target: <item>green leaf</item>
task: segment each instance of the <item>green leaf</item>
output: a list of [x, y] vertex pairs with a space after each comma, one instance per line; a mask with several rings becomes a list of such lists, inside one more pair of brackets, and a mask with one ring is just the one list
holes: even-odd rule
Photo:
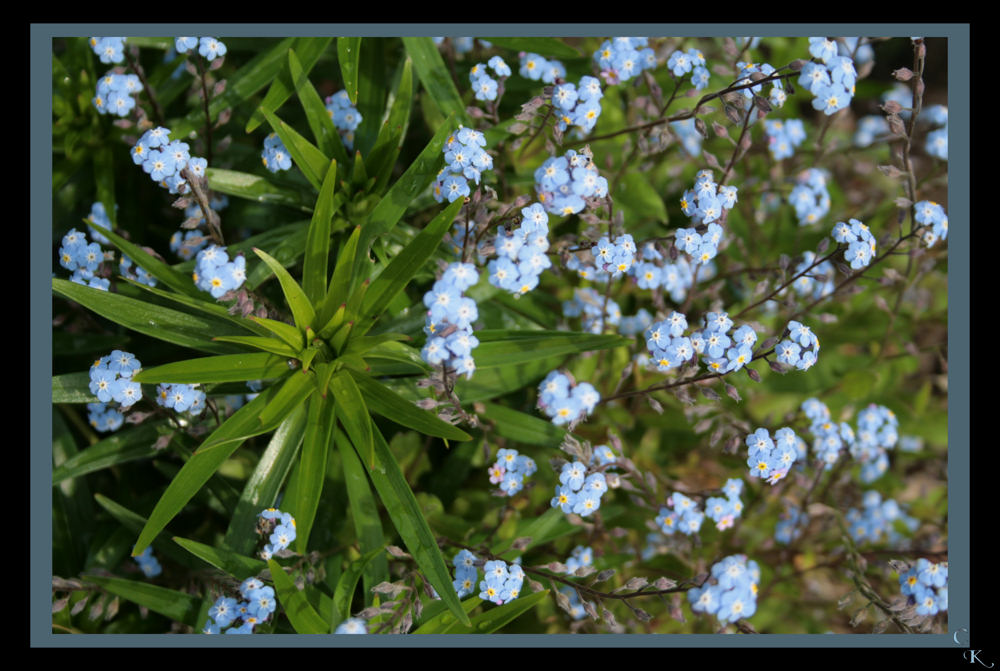
[[133, 376], [133, 380], [142, 383], [181, 383], [186, 384], [205, 383], [234, 382], [274, 378], [288, 372], [287, 358], [268, 353], [246, 353], [244, 354], [222, 355], [174, 362], [142, 370]]
[[188, 539], [174, 536], [173, 541], [198, 558], [219, 569], [238, 580], [242, 581], [258, 574], [266, 567], [265, 561], [241, 555], [223, 548], [216, 548]]
[[312, 200], [310, 195], [302, 191], [275, 184], [262, 176], [231, 170], [208, 167], [206, 173], [210, 189], [217, 192], [257, 202], [283, 205], [310, 212], [312, 207]]
[[327, 170], [331, 163], [331, 159], [299, 133], [271, 112], [264, 111], [264, 116], [282, 141], [298, 168], [310, 183], [317, 191], [320, 189]]
[[359, 254], [354, 264], [355, 270], [354, 275], [362, 274], [361, 266], [367, 259], [367, 252], [373, 241], [389, 232], [401, 218], [415, 198], [435, 180], [443, 159], [441, 151], [445, 141], [455, 130], [455, 122], [453, 117], [449, 117], [413, 162], [387, 192], [369, 214], [362, 228], [362, 236], [358, 246], [363, 253]]
[[357, 560], [351, 563], [338, 580], [334, 593], [333, 602], [333, 615], [330, 625], [330, 633], [342, 622], [351, 617], [351, 605], [358, 581], [370, 562], [384, 553], [384, 546], [380, 546], [369, 551]]
[[[259, 415], [260, 422], [265, 431], [275, 428], [297, 407], [302, 403], [316, 390], [314, 374], [305, 372], [293, 372], [288, 378], [275, 395], [269, 404], [262, 409]], [[202, 449], [207, 449], [203, 443]]]
[[329, 388], [332, 392], [338, 405], [337, 417], [369, 469], [374, 466], [374, 443], [371, 419], [363, 397], [355, 381], [345, 369], [333, 374], [329, 382]]
[[330, 252], [331, 221], [334, 213], [334, 194], [337, 176], [335, 159], [329, 167], [320, 189], [318, 198], [308, 230], [303, 262], [303, 289], [309, 301], [314, 305], [321, 305], [326, 293], [328, 260]]
[[156, 258], [137, 245], [129, 242], [115, 233], [95, 223], [90, 223], [93, 228], [106, 236], [120, 251], [131, 259], [137, 265], [147, 271], [155, 278], [178, 293], [197, 298], [205, 295], [194, 284], [190, 276], [183, 275], [164, 262]]
[[284, 67], [280, 68], [280, 74], [271, 81], [271, 86], [258, 109], [254, 110], [246, 125], [245, 132], [250, 133], [265, 121], [265, 112], [274, 113], [301, 85], [301, 80], [305, 79], [331, 41], [332, 37], [322, 38], [298, 38], [293, 49], [289, 48], [288, 53], [295, 52], [297, 57], [298, 72], [290, 71], [288, 59], [284, 63]]
[[274, 583], [276, 595], [295, 631], [300, 634], [326, 634], [330, 631], [327, 623], [313, 608], [309, 603], [304, 592], [297, 588], [294, 581], [277, 562], [272, 559], [267, 562]]
[[431, 413], [418, 407], [411, 402], [403, 398], [381, 383], [364, 374], [350, 371], [350, 376], [354, 378], [358, 388], [364, 397], [368, 409], [396, 423], [424, 434], [450, 440], [465, 441], [470, 440], [471, 436], [461, 429], [442, 420]]
[[358, 98], [358, 83], [361, 37], [337, 37], [337, 44], [338, 59], [345, 88], [352, 105], [356, 105]]
[[[422, 614], [422, 624], [411, 634], [444, 634], [452, 627], [458, 625], [456, 618], [441, 601], [435, 600], [425, 607]], [[462, 601], [461, 605], [465, 613], [470, 613], [486, 601], [473, 596]]]
[[304, 331], [284, 322], [260, 317], [251, 317], [251, 320], [265, 328], [296, 352], [300, 350], [306, 345]]
[[216, 340], [234, 343], [241, 344], [268, 352], [279, 356], [293, 359], [298, 358], [300, 350], [293, 348], [283, 341], [275, 338], [254, 336], [228, 336], [224, 337], [217, 337]]
[[565, 430], [541, 418], [500, 405], [489, 403], [483, 403], [485, 410], [482, 416], [494, 422], [497, 434], [507, 439], [526, 444], [557, 447], [562, 441], [566, 434]]
[[[96, 185], [97, 200], [103, 204], [106, 213], [113, 228], [117, 220], [115, 196], [114, 167], [113, 154], [111, 144], [102, 143], [92, 149], [93, 155], [94, 173]], [[99, 227], [90, 222], [95, 228]]]
[[339, 165], [346, 166], [349, 160], [338, 130], [334, 124], [324, 102], [308, 78], [300, 77], [301, 66], [295, 52], [291, 50], [288, 53], [288, 60], [293, 79], [300, 84], [296, 91], [308, 123], [319, 148], [325, 155], [332, 156]]
[[52, 403], [70, 403], [75, 404], [96, 402], [96, 396], [89, 390], [90, 378], [89, 372], [62, 374], [52, 378]]
[[[469, 618], [463, 609], [453, 586], [450, 574], [432, 531], [404, 475], [378, 429], [373, 429], [375, 452], [375, 464], [369, 470], [369, 476], [398, 533], [424, 575], [453, 613], [463, 624], [470, 625]], [[364, 455], [359, 450], [359, 457]]]
[[431, 368], [420, 356], [419, 350], [398, 342], [387, 342], [379, 345], [364, 353], [364, 359], [370, 364], [372, 376], [422, 374], [430, 372]]
[[445, 115], [452, 115], [464, 125], [472, 126], [461, 97], [438, 50], [431, 37], [401, 37], [407, 52], [413, 62], [417, 75], [430, 97]]
[[547, 597], [549, 590], [543, 590], [525, 596], [521, 596], [498, 607], [489, 609], [473, 617], [470, 626], [462, 626], [458, 623], [454, 626], [448, 628], [442, 633], [455, 634], [485, 634], [494, 633], [531, 609]]
[[254, 247], [253, 251], [268, 265], [278, 278], [287, 303], [292, 312], [296, 327], [303, 333], [311, 324], [315, 315], [312, 305], [302, 288], [279, 262], [262, 250]]
[[128, 580], [120, 578], [85, 575], [83, 579], [100, 587], [109, 593], [114, 594], [173, 620], [197, 627], [195, 620], [199, 610], [200, 600], [192, 595], [144, 582]]
[[230, 549], [239, 554], [252, 553], [256, 540], [253, 531], [258, 514], [263, 510], [273, 506], [299, 449], [305, 425], [305, 412], [300, 404], [286, 417], [278, 427], [244, 487], [234, 511], [223, 542]]
[[580, 58], [581, 54], [562, 39], [553, 37], [488, 37], [489, 41], [495, 46], [510, 49], [518, 52], [523, 51], [557, 59], [569, 59]]
[[194, 315], [155, 305], [139, 300], [77, 284], [71, 281], [53, 278], [52, 283], [54, 292], [66, 298], [77, 302], [103, 317], [132, 330], [171, 343], [210, 353], [233, 353], [238, 348], [211, 340], [212, 336], [246, 333], [229, 322], [207, 316]]
[[297, 484], [293, 498], [287, 498], [288, 510], [296, 520], [296, 549], [301, 554], [306, 554], [309, 537], [319, 504], [327, 469], [327, 458], [332, 440], [332, 432], [336, 419], [334, 401], [314, 393], [309, 399], [305, 430], [302, 446]]
[[615, 192], [615, 201], [622, 204], [637, 219], [651, 219], [661, 224], [666, 224], [668, 216], [665, 204], [659, 193], [649, 182], [645, 174], [639, 171], [626, 171]]
[[330, 280], [325, 302], [320, 309], [319, 317], [316, 321], [317, 325], [326, 325], [341, 305], [345, 304], [355, 284], [355, 279], [352, 273], [357, 254], [358, 244], [361, 234], [361, 226], [355, 228], [351, 235], [342, 245], [338, 255], [337, 262]]
[[[133, 534], [138, 533], [146, 522], [145, 518], [107, 497], [98, 493], [93, 496], [98, 504], [114, 518], [124, 528]], [[193, 567], [196, 563], [189, 557], [171, 544], [154, 542], [156, 549], [162, 556], [186, 566]]]
[[439, 213], [401, 252], [396, 255], [382, 273], [371, 282], [362, 304], [361, 317], [366, 318], [379, 315], [396, 295], [403, 290], [412, 278], [424, 265], [438, 247], [442, 238], [453, 222], [462, 204], [462, 200], [455, 200]]
[[124, 427], [110, 436], [77, 453], [63, 462], [53, 470], [52, 481], [54, 485], [66, 480], [132, 461], [150, 459], [160, 454], [153, 446], [159, 434], [155, 423], [149, 422], [133, 427]]
[[596, 350], [632, 345], [632, 340], [618, 335], [604, 335], [579, 332], [483, 330], [476, 333], [481, 343], [475, 350], [476, 369], [514, 365], [548, 357], [573, 354]]
[[[345, 484], [350, 504], [350, 510], [354, 528], [363, 555], [383, 548], [385, 544], [382, 525], [376, 501], [365, 469], [358, 457], [349, 439], [339, 427], [335, 427], [334, 440], [340, 454]], [[370, 605], [372, 598], [371, 588], [388, 577], [388, 562], [384, 554], [376, 554], [376, 559], [366, 564], [364, 570], [366, 605]]]
[[366, 162], [369, 173], [375, 176], [376, 180], [373, 191], [377, 193], [382, 191], [387, 185], [400, 150], [405, 133], [408, 126], [413, 97], [412, 60], [407, 57], [403, 63], [402, 70], [397, 87], [392, 93], [388, 116], [380, 129], [374, 146], [368, 156]]

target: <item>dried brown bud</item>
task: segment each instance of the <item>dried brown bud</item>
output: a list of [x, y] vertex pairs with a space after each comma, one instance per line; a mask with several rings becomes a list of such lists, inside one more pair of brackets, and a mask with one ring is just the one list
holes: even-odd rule
[[805, 64], [805, 60], [801, 59], [796, 59], [789, 64], [789, 68], [793, 71], [798, 72], [803, 68]]
[[903, 82], [908, 81], [915, 75], [910, 69], [904, 67], [893, 71], [892, 76], [898, 80]]

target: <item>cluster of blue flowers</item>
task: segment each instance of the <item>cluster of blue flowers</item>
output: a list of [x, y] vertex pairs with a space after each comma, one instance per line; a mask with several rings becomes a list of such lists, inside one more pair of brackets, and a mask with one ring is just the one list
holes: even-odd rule
[[892, 545], [898, 545], [904, 538], [895, 528], [894, 522], [899, 521], [912, 533], [920, 526], [918, 520], [906, 514], [896, 500], [888, 499], [883, 501], [878, 491], [864, 492], [861, 510], [850, 508], [845, 516], [850, 534], [855, 542], [879, 543], [885, 541]]
[[296, 524], [294, 519], [291, 515], [274, 508], [267, 508], [258, 515], [257, 533], [263, 536], [267, 536], [269, 541], [263, 547], [259, 553], [260, 557], [266, 561], [276, 554], [287, 549], [296, 537]]
[[[454, 50], [457, 55], [462, 55], [473, 50], [475, 41], [474, 37], [461, 36], [459, 37], [449, 37]], [[445, 37], [433, 37], [432, 39], [436, 46], [440, 46], [444, 43]], [[479, 40], [483, 46], [488, 48], [491, 44], [484, 40]]]
[[208, 612], [209, 617], [201, 631], [205, 634], [252, 634], [256, 626], [265, 622], [276, 609], [277, 603], [273, 588], [265, 585], [255, 576], [243, 581], [239, 587], [240, 600], [231, 597], [221, 596], [213, 603]]
[[499, 605], [516, 599], [522, 590], [524, 577], [524, 572], [520, 565], [516, 563], [508, 564], [501, 560], [486, 561], [483, 567], [485, 580], [480, 581], [479, 586], [480, 591], [479, 598]]
[[339, 625], [338, 625], [333, 633], [336, 634], [348, 634], [355, 635], [368, 633], [367, 628], [367, 622], [361, 618], [349, 618]]
[[848, 56], [839, 55], [837, 43], [824, 37], [810, 37], [809, 54], [820, 60], [822, 64], [813, 61], [805, 63], [799, 78], [799, 84], [810, 91], [814, 96], [812, 107], [828, 116], [848, 106], [854, 94], [857, 75], [853, 60]]
[[789, 337], [784, 339], [775, 346], [775, 352], [777, 359], [780, 363], [795, 367], [799, 370], [806, 370], [810, 368], [816, 363], [820, 347], [818, 338], [809, 327], [793, 319], [787, 326]]
[[[751, 84], [755, 79], [752, 75], [758, 73], [766, 77], [775, 73], [775, 68], [767, 63], [757, 64], [749, 62], [738, 62], [739, 73], [737, 78], [736, 85], [744, 85]], [[775, 79], [770, 82], [771, 88], [768, 98], [771, 105], [776, 108], [781, 108], [787, 99], [787, 94], [784, 89], [782, 79]], [[745, 100], [744, 105], [746, 110], [751, 110], [752, 120], [756, 118], [756, 109], [753, 105], [753, 95], [760, 95], [764, 84], [757, 84], [740, 90]]]
[[925, 115], [919, 118], [939, 127], [927, 134], [925, 145], [927, 153], [944, 161], [948, 161], [948, 108], [942, 105], [934, 105], [924, 109]]
[[473, 332], [473, 324], [478, 318], [478, 309], [476, 301], [462, 294], [479, 280], [479, 275], [474, 265], [458, 262], [449, 265], [441, 277], [424, 296], [424, 304], [428, 308], [424, 330], [427, 340], [421, 352], [422, 359], [432, 366], [445, 365], [470, 379], [475, 369], [475, 363], [471, 352], [480, 344]]
[[678, 368], [684, 363], [694, 358], [696, 352], [690, 338], [683, 336], [683, 332], [689, 327], [686, 316], [674, 310], [666, 319], [651, 324], [645, 332], [647, 348], [652, 361], [660, 371], [665, 371]]
[[88, 242], [86, 235], [73, 228], [62, 238], [62, 245], [59, 250], [59, 261], [61, 266], [71, 271], [70, 280], [76, 283], [105, 291], [109, 290], [110, 282], [107, 278], [100, 278], [97, 274], [104, 259], [104, 253], [98, 242]]
[[[598, 334], [603, 332], [606, 325], [618, 325], [622, 318], [620, 308], [616, 302], [610, 298], [606, 300], [602, 295], [592, 288], [575, 288], [573, 298], [569, 301], [564, 301], [562, 307], [564, 316], [568, 318], [582, 317], [582, 331]], [[581, 276], [588, 270], [584, 267], [579, 269]], [[594, 277], [595, 281], [601, 277]]]
[[227, 46], [216, 37], [179, 37], [175, 38], [175, 48], [178, 53], [184, 54], [197, 46], [200, 55], [210, 61], [223, 56], [227, 53]]
[[584, 603], [581, 599], [578, 592], [570, 586], [566, 585], [559, 588], [559, 592], [568, 597], [568, 614], [575, 620], [579, 620], [583, 618], [587, 615]]
[[[606, 80], [613, 84], [630, 80], [640, 74], [643, 70], [654, 69], [657, 65], [655, 53], [648, 45], [648, 37], [616, 37], [602, 43], [598, 50], [594, 53], [593, 57]], [[700, 60], [704, 65], [704, 58]]]
[[487, 65], [499, 79], [503, 81], [512, 74], [511, 69], [500, 56], [496, 55], [489, 59], [486, 65], [479, 63], [471, 68], [469, 76], [474, 96], [479, 101], [496, 101], [499, 90], [499, 82], [489, 75]]
[[489, 470], [490, 482], [499, 485], [500, 490], [507, 496], [512, 496], [521, 490], [528, 477], [535, 473], [537, 469], [535, 462], [528, 456], [519, 454], [515, 449], [500, 449], [497, 454], [496, 460]]
[[446, 165], [439, 173], [433, 185], [433, 194], [436, 202], [442, 202], [446, 199], [453, 203], [456, 199], [468, 197], [471, 192], [467, 179], [473, 179], [478, 186], [482, 172], [493, 168], [493, 159], [485, 149], [486, 139], [482, 132], [461, 125], [458, 130], [449, 136], [443, 147]]
[[106, 403], [97, 402], [87, 404], [88, 414], [88, 422], [97, 430], [103, 432], [112, 432], [118, 430], [122, 425], [124, 420], [124, 416], [120, 411]]
[[711, 372], [723, 374], [740, 370], [754, 358], [752, 348], [757, 340], [757, 334], [751, 325], [745, 324], [733, 330], [734, 324], [726, 312], [708, 312], [704, 318], [703, 330], [692, 332], [688, 338], [692, 349], [702, 357], [702, 361]]
[[134, 97], [141, 89], [141, 82], [138, 76], [134, 74], [124, 74], [112, 70], [99, 79], [96, 88], [95, 95], [91, 102], [100, 114], [109, 114], [122, 117], [127, 116], [137, 104]]
[[207, 166], [206, 158], [192, 157], [189, 152], [189, 145], [179, 140], [169, 141], [170, 130], [163, 127], [156, 127], [145, 132], [131, 149], [132, 160], [136, 165], [140, 165], [153, 181], [168, 189], [171, 194], [185, 194], [188, 190], [188, 185], [181, 172], [186, 169], [192, 175], [199, 178], [204, 177]]
[[[711, 170], [705, 169], [698, 172], [693, 189], [685, 191], [680, 202], [682, 210], [696, 224], [710, 224], [720, 219], [724, 210], [732, 209], [737, 201], [737, 186], [721, 186], [716, 183]], [[714, 252], [708, 258], [704, 258], [702, 246], [706, 241], [705, 237], [698, 239], [691, 243], [681, 247], [679, 238], [675, 236], [675, 245], [697, 260], [704, 262], [715, 256]], [[717, 233], [710, 229], [707, 241], [717, 247], [721, 234], [721, 227]]]
[[795, 506], [788, 506], [779, 516], [775, 529], [775, 541], [782, 544], [787, 545], [801, 536], [803, 530], [808, 519], [808, 515]]
[[634, 337], [647, 330], [653, 324], [653, 317], [651, 313], [644, 308], [640, 308], [635, 315], [621, 317], [618, 327], [619, 334], [629, 337]]
[[[653, 242], [644, 244], [638, 254], [639, 262], [634, 264], [630, 274], [634, 277], [638, 287], [651, 290], [661, 288], [668, 293], [674, 303], [682, 303], [695, 281], [694, 266], [688, 256], [678, 256], [674, 262], [667, 261], [665, 256], [659, 251]], [[698, 234], [695, 229], [681, 229], [686, 239], [690, 241], [692, 250], [700, 249], [702, 243], [706, 243], [717, 250], [723, 232], [720, 225], [712, 223], [703, 234]], [[698, 262], [698, 279], [703, 281], [712, 278], [715, 273], [715, 265], [711, 260], [706, 263]], [[706, 254], [711, 251], [706, 247]]]
[[176, 231], [172, 236], [170, 240], [170, 249], [181, 258], [184, 260], [190, 260], [208, 244], [208, 238], [204, 233], [196, 229], [184, 232], [180, 231]]
[[[825, 261], [812, 267], [816, 259], [815, 253], [807, 250], [803, 255], [803, 259], [795, 268], [794, 275], [804, 273], [793, 282], [792, 286], [799, 295], [817, 299], [832, 292], [836, 286], [833, 280], [834, 268], [830, 261]], [[811, 268], [808, 272], [804, 272]]]
[[833, 238], [839, 243], [849, 245], [845, 253], [845, 260], [849, 262], [852, 269], [860, 269], [870, 264], [876, 253], [876, 241], [868, 226], [857, 219], [851, 218], [848, 223], [842, 222], [837, 222], [834, 227], [832, 233]]
[[853, 430], [846, 422], [836, 423], [832, 421], [830, 411], [827, 406], [815, 398], [810, 398], [802, 403], [801, 408], [806, 417], [811, 420], [810, 431], [814, 439], [812, 447], [816, 458], [823, 462], [826, 470], [831, 469], [839, 457], [841, 449], [847, 441], [849, 445], [853, 440], [854, 434]]
[[579, 545], [574, 547], [569, 558], [565, 561], [566, 570], [565, 572], [572, 575], [580, 568], [593, 566], [593, 552], [591, 548], [585, 546]]
[[697, 534], [700, 530], [706, 515], [700, 508], [696, 501], [679, 492], [674, 492], [667, 500], [667, 506], [659, 508], [659, 513], [655, 519], [655, 523], [663, 534], [672, 535], [677, 531], [689, 536]]
[[229, 292], [239, 289], [246, 279], [245, 257], [241, 254], [230, 260], [225, 248], [215, 245], [211, 245], [198, 252], [196, 259], [196, 265], [193, 277], [196, 286], [203, 291], [208, 291], [214, 298], [219, 299]]
[[688, 590], [688, 598], [693, 612], [713, 614], [723, 625], [753, 616], [756, 610], [760, 570], [756, 561], [750, 560], [744, 555], [730, 555], [712, 566], [710, 579], [705, 585]]
[[867, 147], [874, 143], [876, 140], [888, 135], [890, 131], [888, 123], [884, 117], [879, 115], [866, 115], [859, 120], [852, 140], [854, 145], [858, 147]]
[[142, 397], [140, 384], [132, 380], [133, 375], [141, 369], [141, 364], [133, 354], [115, 349], [110, 354], [100, 358], [92, 364], [89, 373], [90, 380], [89, 387], [91, 393], [95, 394], [101, 403], [117, 402], [121, 408], [129, 408]]
[[576, 86], [571, 82], [564, 82], [553, 87], [551, 101], [556, 110], [558, 117], [557, 128], [561, 131], [566, 131], [571, 125], [578, 129], [580, 138], [592, 131], [602, 111], [600, 100], [604, 96], [598, 78], [584, 75]]
[[349, 150], [353, 149], [353, 143], [356, 129], [364, 119], [357, 109], [351, 102], [347, 91], [342, 90], [326, 98], [326, 108], [345, 145]]
[[585, 382], [575, 383], [569, 375], [555, 369], [549, 373], [539, 385], [538, 407], [549, 416], [555, 425], [573, 424], [587, 416], [593, 411], [600, 400], [600, 393], [589, 383]]
[[804, 459], [806, 455], [806, 443], [791, 428], [786, 427], [776, 430], [773, 441], [768, 430], [760, 427], [746, 438], [749, 454], [747, 461], [750, 476], [762, 479], [773, 485], [785, 477], [797, 460]]
[[730, 528], [734, 525], [735, 519], [741, 516], [743, 504], [739, 497], [743, 488], [743, 480], [732, 478], [727, 480], [723, 488], [724, 497], [708, 497], [705, 502], [705, 515], [715, 522], [716, 528], [721, 531]]
[[453, 584], [457, 594], [460, 599], [473, 593], [478, 577], [478, 572], [476, 567], [477, 557], [468, 550], [462, 548], [453, 559], [453, 565], [455, 568], [455, 577]]
[[592, 459], [591, 468], [579, 461], [565, 463], [562, 468], [559, 477], [560, 484], [556, 486], [554, 497], [550, 501], [551, 507], [558, 508], [567, 514], [573, 513], [586, 517], [597, 511], [600, 507], [603, 494], [608, 491], [608, 485], [606, 477], [602, 471], [593, 470], [594, 465], [599, 463], [596, 453]]
[[264, 166], [272, 173], [288, 170], [292, 167], [292, 161], [291, 156], [280, 137], [275, 133], [270, 133], [264, 140], [263, 148], [261, 154], [261, 159]]
[[120, 273], [127, 278], [148, 286], [153, 287], [157, 286], [157, 281], [150, 273], [140, 266], [136, 265], [128, 256], [122, 255], [119, 265]]
[[802, 172], [796, 179], [796, 183], [789, 196], [789, 202], [794, 206], [799, 225], [805, 225], [815, 223], [829, 212], [831, 201], [826, 184], [827, 178], [825, 173], [821, 169], [811, 168]]
[[922, 234], [922, 240], [927, 247], [932, 247], [937, 241], [946, 239], [948, 231], [948, 218], [942, 206], [936, 202], [925, 200], [914, 204], [915, 218], [918, 223], [931, 226], [931, 228]]
[[772, 120], [768, 118], [765, 122], [765, 130], [768, 137], [768, 147], [774, 160], [779, 160], [793, 156], [796, 148], [805, 140], [806, 136], [803, 123], [801, 119]]
[[565, 66], [558, 60], [547, 60], [538, 54], [522, 52], [519, 55], [519, 74], [523, 77], [536, 81], [540, 80], [545, 83], [552, 84], [566, 76]]
[[703, 54], [697, 48], [691, 48], [686, 51], [676, 50], [672, 53], [667, 62], [667, 66], [675, 77], [681, 78], [689, 74], [691, 75], [691, 82], [696, 90], [702, 90], [708, 86], [710, 74], [706, 66], [706, 61]]
[[498, 257], [488, 263], [488, 281], [492, 285], [516, 295], [525, 294], [538, 286], [541, 273], [552, 265], [546, 253], [549, 248], [548, 233], [548, 216], [540, 203], [536, 203], [521, 209], [522, 219], [521, 224], [511, 232], [499, 231], [493, 244]]
[[105, 64], [114, 63], [121, 63], [124, 59], [124, 53], [125, 37], [91, 37], [88, 42], [95, 54], [99, 57], [101, 62]]
[[134, 558], [143, 574], [148, 578], [156, 577], [162, 573], [162, 567], [156, 558], [152, 553], [152, 547], [148, 545], [145, 550]]
[[206, 406], [206, 394], [194, 385], [178, 383], [160, 383], [157, 387], [156, 400], [157, 404], [163, 407], [175, 410], [177, 412], [187, 412], [191, 415], [196, 416], [200, 414]]
[[849, 451], [852, 457], [861, 464], [860, 478], [862, 482], [869, 483], [881, 477], [888, 469], [888, 450], [894, 448], [899, 440], [897, 428], [899, 423], [894, 412], [884, 406], [872, 404], [857, 413], [857, 429], [847, 442]]
[[578, 213], [586, 208], [589, 200], [603, 199], [608, 193], [608, 183], [606, 178], [600, 175], [588, 147], [578, 152], [569, 149], [562, 157], [551, 156], [535, 171], [534, 175], [536, 192], [539, 200], [548, 213], [566, 216]]
[[[113, 230], [113, 225], [102, 202], [96, 202], [92, 204], [90, 213], [87, 218], [88, 224], [88, 231], [92, 239], [102, 244], [108, 245], [111, 244], [108, 238], [89, 225], [91, 223], [99, 225], [108, 230]], [[117, 212], [117, 205], [115, 205], [116, 210]]]
[[701, 149], [703, 137], [698, 131], [695, 122], [694, 118], [671, 122], [670, 126], [676, 134], [685, 152], [692, 157], [697, 157], [701, 155]]
[[899, 576], [901, 593], [907, 597], [908, 603], [915, 605], [917, 615], [932, 616], [948, 610], [948, 564], [931, 562], [925, 558], [920, 558], [909, 570]]

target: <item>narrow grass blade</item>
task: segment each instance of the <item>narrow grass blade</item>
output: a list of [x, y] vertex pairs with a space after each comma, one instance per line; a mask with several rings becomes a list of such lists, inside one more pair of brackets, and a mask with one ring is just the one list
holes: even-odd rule
[[307, 551], [309, 537], [319, 504], [327, 471], [327, 459], [332, 440], [332, 431], [336, 420], [334, 399], [314, 394], [309, 398], [305, 429], [301, 451], [299, 471], [294, 497], [286, 497], [288, 504], [288, 510], [296, 520], [296, 548], [299, 553], [304, 555]]
[[334, 194], [337, 178], [336, 160], [333, 160], [328, 168], [319, 193], [308, 230], [303, 262], [303, 289], [309, 301], [314, 305], [320, 305], [325, 297], [328, 271], [328, 260], [330, 252], [331, 221], [334, 213]]
[[358, 84], [361, 37], [337, 37], [337, 44], [338, 59], [345, 89], [352, 105], [356, 105], [358, 100]]
[[396, 423], [424, 434], [449, 440], [466, 441], [471, 439], [470, 435], [461, 429], [442, 420], [431, 413], [418, 407], [411, 402], [403, 398], [384, 385], [367, 375], [350, 371], [350, 375], [354, 380], [365, 399], [366, 406], [372, 411]]
[[157, 455], [158, 451], [153, 446], [158, 436], [157, 425], [153, 423], [145, 423], [134, 427], [126, 427], [68, 458], [52, 471], [52, 480], [53, 486], [66, 480], [132, 461], [150, 459]]
[[[301, 85], [301, 80], [307, 78], [309, 72], [332, 40], [329, 36], [322, 38], [299, 38], [295, 43], [294, 48], [297, 58], [298, 70], [294, 71], [290, 68], [287, 60], [279, 70], [277, 77], [271, 80], [271, 85], [260, 106], [251, 116], [246, 125], [245, 132], [250, 133], [266, 120], [265, 112], [275, 112]], [[289, 48], [286, 53], [292, 53], [293, 49]]]
[[223, 548], [217, 548], [189, 539], [174, 536], [173, 541], [190, 553], [207, 563], [223, 571], [234, 578], [241, 581], [258, 574], [266, 567], [266, 563], [261, 560], [239, 554]]
[[328, 623], [323, 619], [309, 603], [304, 592], [297, 588], [293, 579], [286, 573], [281, 565], [272, 559], [268, 563], [278, 600], [295, 631], [300, 634], [326, 634], [330, 631]]
[[286, 300], [293, 315], [296, 327], [303, 333], [312, 322], [315, 315], [312, 305], [302, 288], [291, 276], [288, 272], [278, 261], [262, 250], [255, 248], [253, 250], [271, 269], [277, 276]]
[[194, 627], [198, 626], [195, 620], [199, 610], [200, 600], [192, 595], [145, 582], [128, 580], [120, 578], [85, 575], [83, 580], [97, 585], [107, 592], [114, 594], [178, 622]]
[[445, 115], [452, 115], [460, 122], [466, 125], [472, 125], [460, 95], [436, 46], [431, 37], [402, 37], [407, 53], [413, 61], [416, 72], [424, 88]]
[[352, 563], [339, 578], [334, 592], [333, 603], [333, 614], [330, 625], [331, 632], [342, 622], [351, 617], [351, 605], [358, 582], [368, 565], [384, 553], [384, 546], [380, 546], [367, 552], [360, 558]]
[[271, 112], [263, 112], [272, 128], [282, 141], [297, 166], [304, 176], [317, 191], [320, 189], [327, 170], [331, 162], [331, 158], [325, 155], [322, 151], [291, 127]]

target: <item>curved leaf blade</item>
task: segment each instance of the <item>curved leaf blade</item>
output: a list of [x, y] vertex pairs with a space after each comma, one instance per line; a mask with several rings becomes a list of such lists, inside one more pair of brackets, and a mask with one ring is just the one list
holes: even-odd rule
[[304, 592], [297, 588], [293, 579], [286, 573], [281, 565], [272, 559], [267, 562], [274, 584], [276, 595], [283, 608], [285, 613], [296, 632], [300, 634], [326, 634], [330, 631], [327, 623], [313, 608], [309, 603]]
[[345, 88], [352, 105], [356, 105], [358, 98], [358, 83], [361, 37], [337, 37], [337, 44], [338, 59]]
[[234, 382], [273, 378], [288, 372], [286, 357], [268, 353], [246, 353], [244, 354], [221, 355], [174, 362], [151, 368], [143, 369], [133, 376], [133, 380], [142, 383], [180, 383], [184, 384]]
[[298, 478], [293, 497], [286, 496], [289, 511], [296, 520], [296, 547], [299, 553], [304, 555], [307, 551], [309, 537], [319, 504], [327, 470], [327, 460], [332, 440], [332, 429], [336, 421], [335, 406], [333, 399], [326, 398], [314, 393], [309, 399], [302, 444]]
[[412, 61], [417, 74], [422, 84], [444, 115], [454, 115], [457, 120], [466, 125], [472, 125], [460, 95], [436, 46], [431, 37], [402, 37], [405, 48]]
[[84, 475], [127, 462], [151, 458], [160, 453], [153, 446], [159, 434], [155, 424], [150, 423], [132, 427], [127, 427], [83, 450], [66, 460], [53, 470], [51, 482], [55, 485], [65, 480]]
[[294, 71], [289, 66], [288, 59], [283, 63], [284, 67], [280, 67], [277, 77], [271, 79], [271, 85], [260, 106], [251, 116], [246, 125], [245, 132], [250, 133], [266, 120], [264, 112], [275, 112], [301, 85], [301, 79], [306, 78], [309, 73], [331, 41], [333, 37], [309, 38], [303, 38], [296, 39], [293, 48], [290, 44], [286, 53], [296, 53], [298, 70]]
[[366, 407], [372, 411], [396, 423], [424, 434], [449, 440], [466, 441], [471, 439], [470, 435], [461, 429], [420, 408], [369, 376], [355, 371], [349, 371], [365, 399]]
[[303, 289], [309, 301], [314, 305], [321, 305], [326, 293], [328, 260], [330, 252], [331, 221], [334, 213], [334, 194], [337, 178], [337, 163], [334, 159], [328, 168], [319, 193], [308, 230], [303, 262]]
[[331, 159], [299, 133], [273, 113], [265, 110], [263, 114], [288, 151], [296, 165], [305, 177], [316, 190], [320, 189]]
[[[262, 250], [256, 247], [252, 250], [263, 260], [277, 277], [286, 300], [292, 313], [296, 328], [303, 333], [312, 322], [315, 316], [313, 307], [301, 286], [293, 279], [288, 271], [274, 258]], [[264, 320], [256, 320], [260, 323]]]
[[189, 594], [147, 583], [119, 578], [86, 575], [82, 577], [87, 581], [94, 583], [106, 591], [138, 604], [173, 620], [197, 627], [195, 621], [200, 605], [200, 600]]
[[384, 547], [380, 546], [371, 550], [350, 565], [339, 578], [334, 592], [333, 603], [333, 616], [330, 626], [331, 632], [342, 622], [350, 617], [352, 600], [358, 582], [368, 565], [384, 551]]
[[196, 557], [228, 574], [236, 579], [241, 581], [252, 576], [258, 575], [266, 566], [264, 561], [241, 555], [223, 548], [216, 548], [193, 540], [174, 536], [173, 541]]

